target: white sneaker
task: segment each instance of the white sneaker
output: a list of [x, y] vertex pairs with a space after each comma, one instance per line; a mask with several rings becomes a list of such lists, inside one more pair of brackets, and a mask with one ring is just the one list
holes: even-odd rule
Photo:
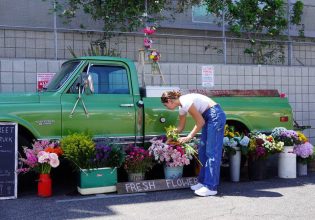
[[196, 184], [191, 186], [190, 189], [194, 191], [199, 189], [203, 187], [203, 184], [199, 183]]
[[215, 191], [211, 190], [204, 186], [202, 187], [194, 192], [196, 195], [204, 197], [209, 196], [213, 196], [217, 194], [217, 191]]

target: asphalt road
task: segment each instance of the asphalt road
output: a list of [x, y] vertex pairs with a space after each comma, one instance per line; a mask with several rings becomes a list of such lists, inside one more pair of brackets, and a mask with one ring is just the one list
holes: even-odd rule
[[219, 192], [217, 196], [209, 197], [196, 197], [191, 190], [187, 189], [132, 194], [118, 195], [115, 193], [84, 196], [77, 194], [73, 186], [61, 187], [60, 185], [54, 187], [54, 193], [52, 197], [48, 198], [41, 198], [36, 195], [36, 189], [19, 194], [18, 199], [6, 200], [0, 200], [0, 220], [21, 219], [115, 219], [216, 219], [300, 219], [306, 220], [315, 218], [315, 172], [310, 172], [308, 176], [294, 179], [281, 179], [275, 177], [260, 181], [254, 181], [242, 180], [241, 182], [235, 183], [223, 180], [219, 188]]

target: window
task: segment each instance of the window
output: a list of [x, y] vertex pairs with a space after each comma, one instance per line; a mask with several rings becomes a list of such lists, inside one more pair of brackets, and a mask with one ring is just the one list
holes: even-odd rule
[[90, 67], [90, 71], [89, 71], [93, 79], [94, 85], [95, 94], [129, 94], [129, 87], [127, 73], [126, 69], [122, 67], [118, 66], [108, 66], [98, 65], [94, 65]]

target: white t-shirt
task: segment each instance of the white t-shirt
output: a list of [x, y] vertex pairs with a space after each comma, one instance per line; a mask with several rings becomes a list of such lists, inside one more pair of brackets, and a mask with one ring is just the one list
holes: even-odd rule
[[208, 97], [207, 96], [195, 93], [191, 93], [189, 94], [183, 95], [179, 97], [179, 100], [181, 104], [181, 106], [179, 106], [179, 114], [181, 115], [185, 115], [189, 112], [188, 111], [192, 104], [194, 104], [194, 105], [198, 111], [198, 112], [202, 114], [209, 106], [210, 102], [211, 104], [211, 99]]

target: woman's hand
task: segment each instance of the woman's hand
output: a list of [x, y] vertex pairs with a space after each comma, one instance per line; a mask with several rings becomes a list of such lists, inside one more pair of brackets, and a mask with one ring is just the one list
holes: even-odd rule
[[181, 143], [185, 143], [188, 142], [192, 139], [191, 136], [187, 135], [189, 136], [183, 137], [181, 137], [177, 140]]

